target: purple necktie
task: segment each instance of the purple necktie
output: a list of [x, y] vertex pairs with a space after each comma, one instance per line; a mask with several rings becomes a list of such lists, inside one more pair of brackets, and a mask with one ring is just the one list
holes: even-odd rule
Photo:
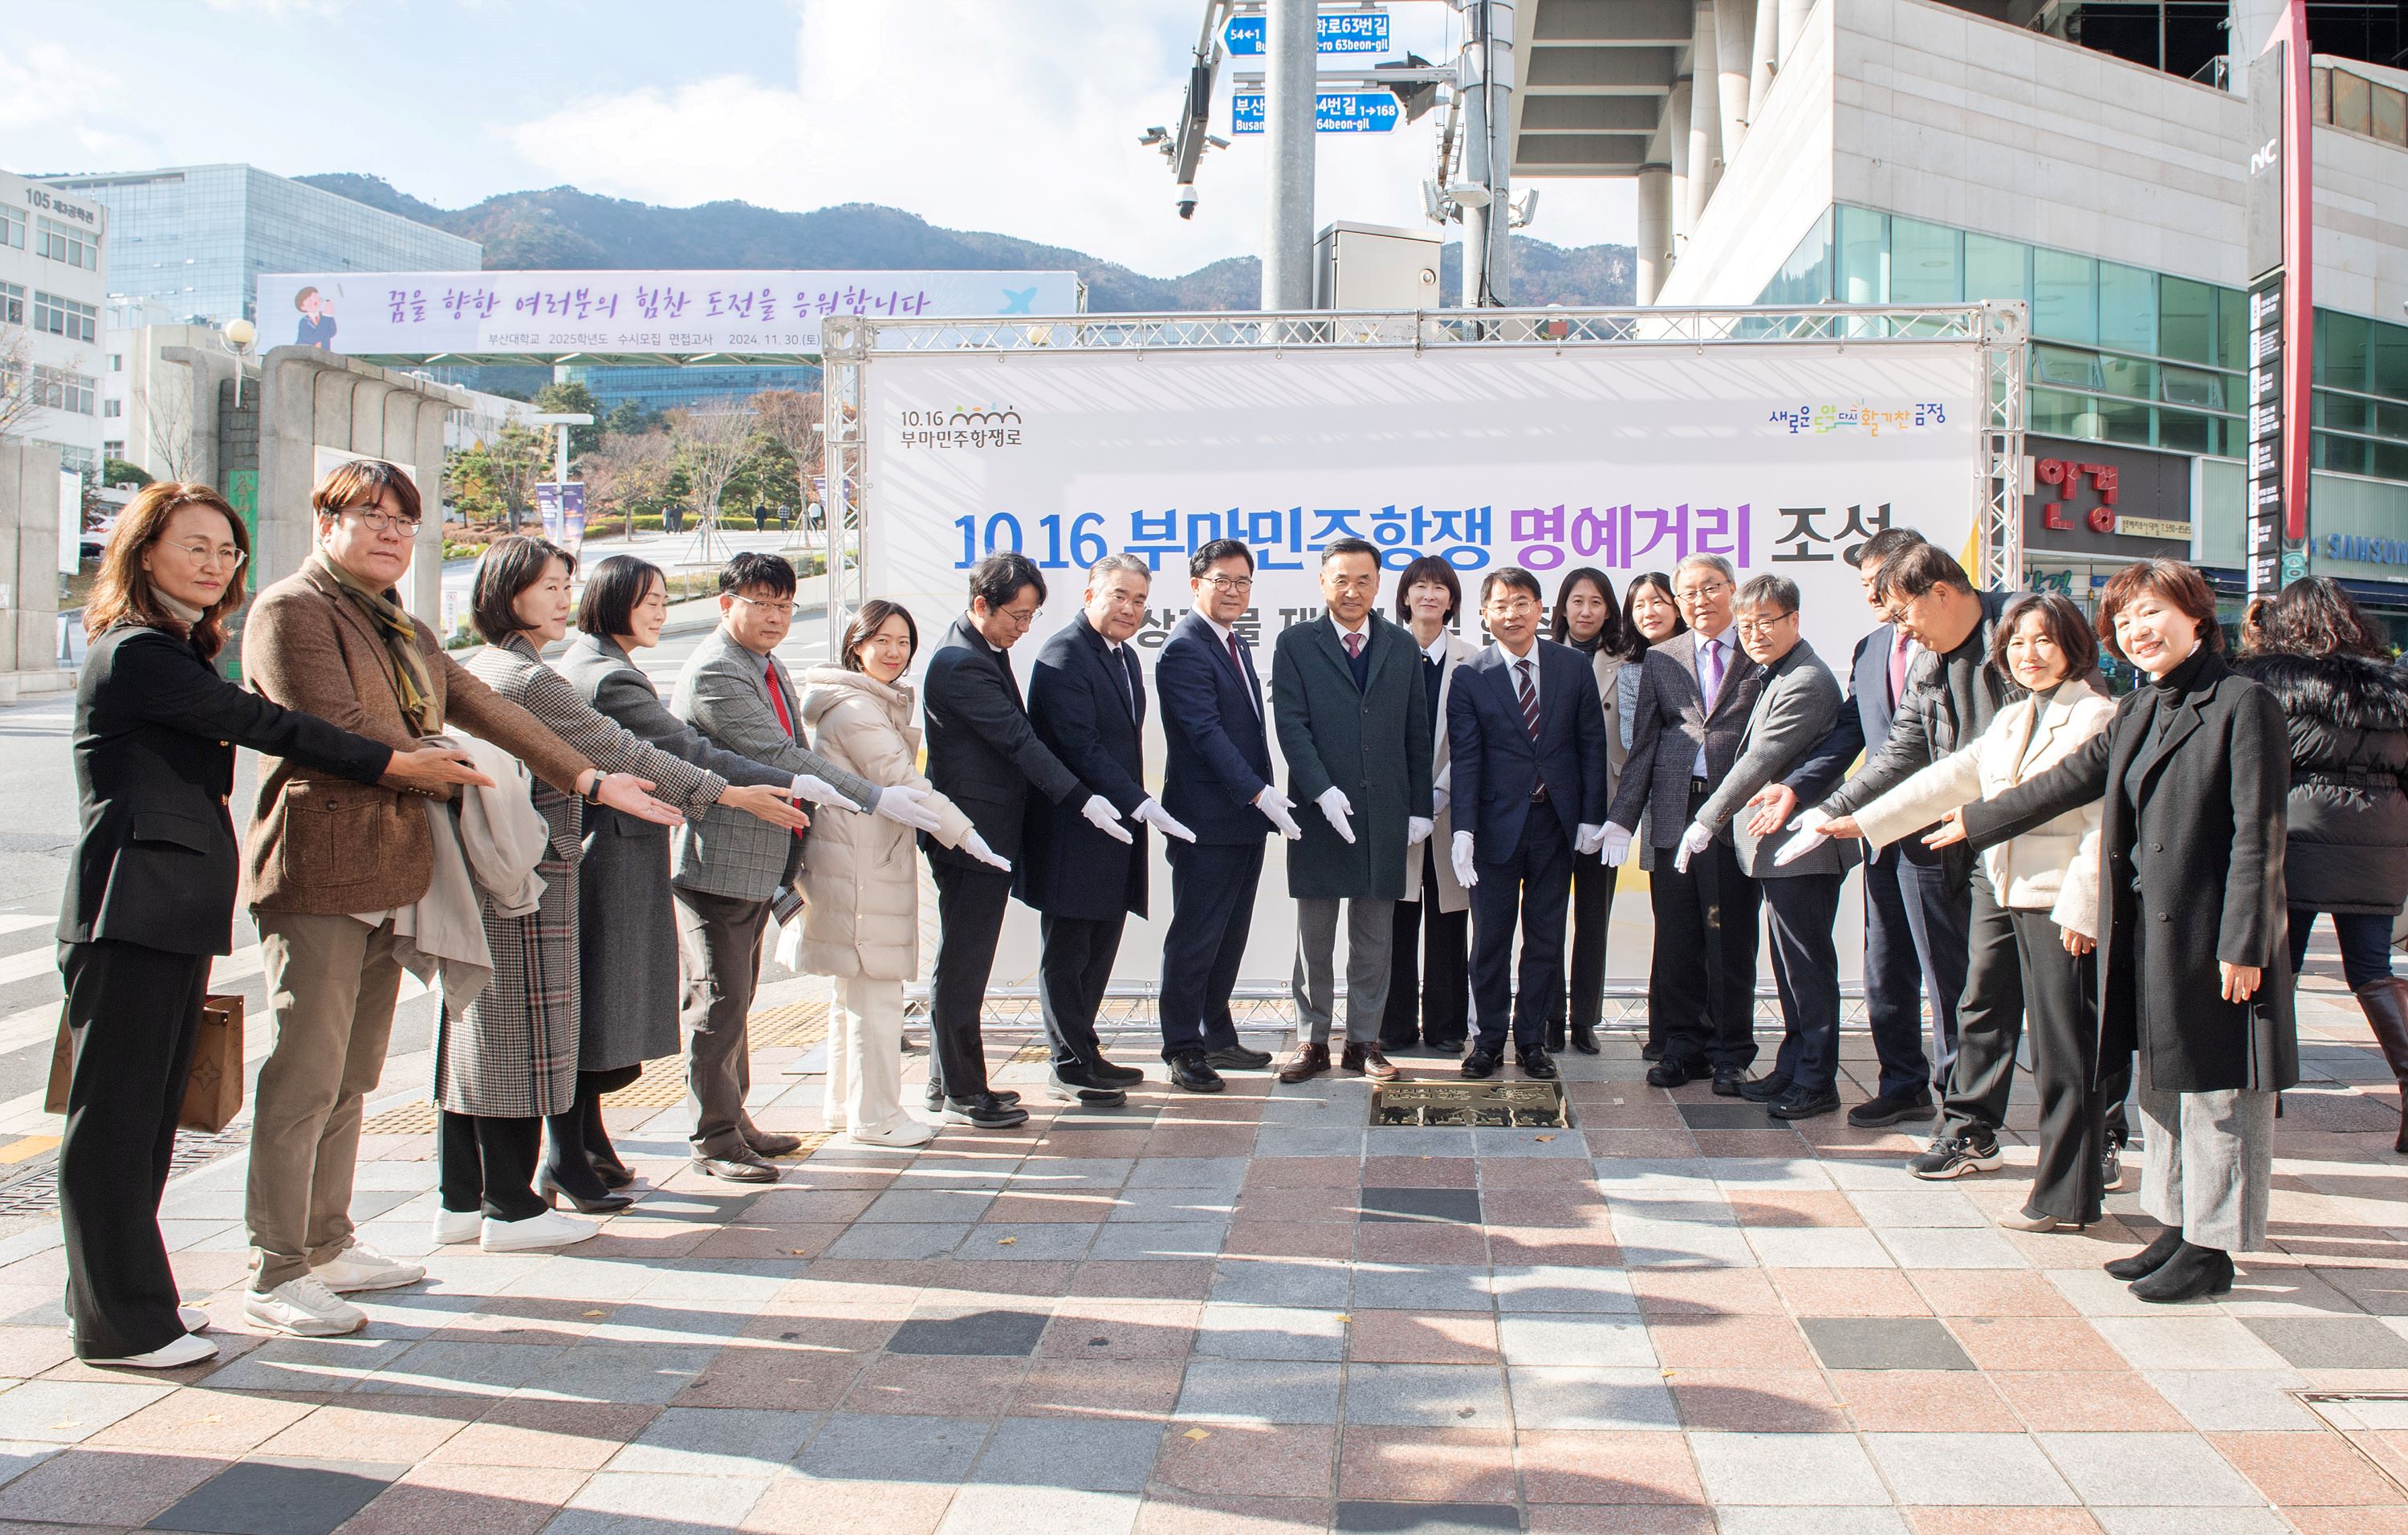
[[1526, 724], [1534, 743], [1539, 738], [1541, 714], [1532, 677], [1530, 659], [1526, 657], [1516, 664], [1519, 672], [1518, 697]]
[[1349, 634], [1344, 636], [1344, 642], [1350, 660], [1358, 659], [1360, 655], [1364, 638], [1361, 634]]
[[1715, 706], [1724, 673], [1720, 653], [1720, 643], [1718, 639], [1706, 640], [1700, 654], [1700, 689], [1707, 712], [1711, 713]]

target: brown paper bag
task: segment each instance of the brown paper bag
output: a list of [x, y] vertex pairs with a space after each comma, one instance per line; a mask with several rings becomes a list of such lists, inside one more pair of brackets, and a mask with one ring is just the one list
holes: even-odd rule
[[[244, 999], [236, 995], [211, 995], [207, 997], [178, 1122], [179, 1127], [211, 1134], [222, 1130], [239, 1112], [243, 1099]], [[55, 1041], [44, 1107], [47, 1112], [64, 1113], [72, 1070], [72, 1034], [64, 1016]]]

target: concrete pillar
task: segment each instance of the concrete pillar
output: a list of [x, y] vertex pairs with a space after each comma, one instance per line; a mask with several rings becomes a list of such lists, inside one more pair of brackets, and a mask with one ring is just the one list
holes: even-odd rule
[[1698, 229], [1719, 176], [1722, 156], [1719, 86], [1713, 0], [1695, 0], [1688, 151], [1688, 214], [1686, 227], [1692, 234]]
[[[253, 559], [255, 587], [262, 588], [295, 571], [309, 552], [315, 540], [308, 498], [313, 485], [317, 380], [322, 369], [308, 357], [288, 355], [317, 349], [280, 348], [268, 353], [263, 364], [258, 526]], [[348, 401], [342, 418], [348, 423]]]
[[1685, 249], [1685, 243], [1694, 226], [1690, 209], [1690, 138], [1688, 130], [1693, 109], [1693, 79], [1684, 74], [1674, 80], [1665, 111], [1665, 133], [1669, 143], [1671, 241], [1670, 247], [1671, 262], [1676, 263]]
[[52, 692], [72, 684], [72, 676], [58, 671], [59, 538], [79, 536], [79, 529], [63, 530], [60, 524], [60, 454], [57, 448], [13, 437], [0, 438], [0, 702], [12, 702], [27, 692]]
[[442, 580], [444, 430], [452, 403], [421, 397], [411, 402], [400, 431], [387, 438], [395, 454], [406, 452], [416, 466], [416, 483], [421, 495], [423, 519], [413, 552], [413, 561], [406, 585], [405, 601], [412, 615], [432, 627], [439, 626]]
[[1780, 38], [1779, 19], [1780, 0], [1756, 0], [1753, 32], [1753, 40], [1746, 117], [1752, 126], [1760, 118], [1765, 99], [1777, 71]]
[[1713, 17], [1722, 157], [1726, 165], [1736, 158], [1747, 131], [1751, 63], [1753, 50], [1751, 32], [1756, 0], [1713, 0]]
[[1636, 275], [1635, 296], [1639, 305], [1654, 305], [1672, 265], [1672, 174], [1668, 164], [1647, 164], [1640, 168], [1637, 191]]
[[1790, 53], [1801, 36], [1814, 5], [1814, 0], [1776, 0], [1779, 19], [1779, 37], [1775, 53], [1776, 68], [1786, 62]]
[[1266, 147], [1269, 160], [1266, 238], [1262, 265], [1261, 307], [1268, 310], [1311, 308], [1313, 293], [1312, 259], [1314, 202], [1317, 50], [1317, 6], [1314, 0], [1268, 0], [1267, 14], [1265, 103]]
[[2228, 32], [2228, 87], [2231, 93], [2246, 96], [2249, 63], [2263, 51], [2285, 8], [2283, 0], [2229, 0]]

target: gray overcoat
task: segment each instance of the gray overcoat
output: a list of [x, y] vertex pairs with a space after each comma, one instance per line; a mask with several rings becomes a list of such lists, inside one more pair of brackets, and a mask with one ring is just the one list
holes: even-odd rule
[[1698, 821], [1733, 843], [1742, 870], [1755, 880], [1843, 873], [1859, 861], [1861, 844], [1854, 839], [1826, 839], [1792, 865], [1777, 866], [1773, 858], [1789, 839], [1785, 832], [1760, 839], [1748, 830], [1747, 801], [1764, 787], [1784, 778], [1836, 724], [1844, 700], [1835, 676], [1807, 642], [1800, 639], [1788, 653], [1761, 672], [1760, 689], [1740, 741], [1738, 757], [1722, 782], [1698, 812]]
[[[1404, 897], [1409, 817], [1432, 818], [1432, 724], [1419, 670], [1420, 652], [1410, 632], [1373, 611], [1369, 620], [1368, 684], [1359, 690], [1334, 625], [1326, 615], [1283, 629], [1274, 647], [1271, 709], [1302, 838], [1286, 851], [1290, 891], [1295, 898], [1400, 899]], [[1335, 784], [1353, 805], [1354, 844], [1340, 839], [1315, 801]]]

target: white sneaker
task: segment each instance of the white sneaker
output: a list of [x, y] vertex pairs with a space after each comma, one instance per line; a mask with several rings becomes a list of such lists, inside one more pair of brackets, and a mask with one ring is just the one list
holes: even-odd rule
[[931, 1126], [916, 1120], [906, 1117], [883, 1127], [856, 1129], [850, 1132], [850, 1139], [858, 1143], [887, 1147], [913, 1147], [925, 1144], [934, 1139], [936, 1132]]
[[424, 1280], [424, 1266], [400, 1262], [354, 1239], [337, 1256], [312, 1268], [311, 1274], [336, 1294], [403, 1287]]
[[523, 1251], [565, 1246], [584, 1241], [599, 1234], [600, 1225], [550, 1211], [519, 1221], [506, 1222], [487, 1218], [482, 1221], [480, 1246], [485, 1252]]
[[150, 1370], [169, 1370], [193, 1365], [214, 1357], [220, 1353], [216, 1343], [188, 1333], [157, 1349], [124, 1357], [89, 1359], [81, 1362], [93, 1367]]
[[197, 1307], [179, 1305], [179, 1316], [188, 1334], [197, 1333], [208, 1327], [212, 1319], [206, 1311]]
[[451, 1245], [477, 1241], [480, 1235], [482, 1217], [479, 1212], [453, 1212], [438, 1208], [431, 1221], [431, 1240], [437, 1245]]
[[265, 1293], [251, 1291], [245, 1294], [243, 1307], [246, 1319], [270, 1331], [297, 1336], [339, 1336], [356, 1331], [367, 1322], [366, 1313], [340, 1298], [313, 1274], [285, 1283]]

